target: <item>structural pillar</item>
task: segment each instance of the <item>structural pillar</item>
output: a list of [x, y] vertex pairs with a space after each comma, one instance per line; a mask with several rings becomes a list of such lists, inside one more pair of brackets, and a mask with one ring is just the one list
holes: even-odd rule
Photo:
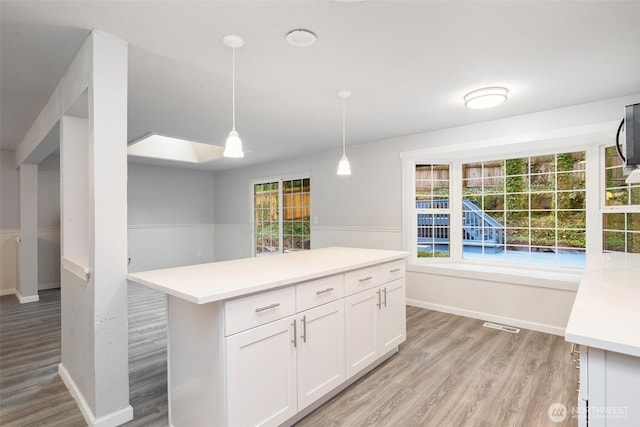
[[20, 240], [18, 258], [19, 256], [19, 267], [17, 289], [17, 297], [21, 303], [35, 302], [39, 300], [38, 291], [38, 206], [37, 202], [38, 198], [38, 164], [32, 164], [22, 163], [19, 168], [20, 174]]

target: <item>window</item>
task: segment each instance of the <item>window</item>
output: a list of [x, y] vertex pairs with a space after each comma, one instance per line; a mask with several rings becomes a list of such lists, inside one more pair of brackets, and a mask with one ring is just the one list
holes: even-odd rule
[[623, 164], [617, 153], [615, 146], [604, 147], [604, 187], [603, 214], [603, 251], [608, 252], [640, 253], [640, 184], [626, 184], [623, 172]]
[[572, 267], [583, 267], [585, 260], [586, 234], [586, 188], [585, 151], [504, 159], [462, 164], [462, 224], [463, 258], [517, 263]]
[[310, 178], [301, 178], [297, 179], [277, 179], [254, 182], [253, 187], [254, 233], [254, 252], [256, 256], [266, 255], [310, 248]]
[[448, 257], [450, 253], [449, 224], [450, 215], [449, 204], [450, 192], [449, 165], [416, 165], [415, 172], [416, 179], [415, 190], [415, 202], [417, 225], [417, 256], [423, 258]]

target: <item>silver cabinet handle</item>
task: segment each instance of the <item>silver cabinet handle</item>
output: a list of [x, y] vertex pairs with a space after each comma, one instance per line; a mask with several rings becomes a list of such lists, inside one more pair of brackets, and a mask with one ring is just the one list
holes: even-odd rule
[[391, 269], [390, 272], [393, 273], [403, 270], [400, 268], [394, 268], [396, 269]]
[[381, 292], [379, 288], [377, 291], [378, 300], [377, 305], [378, 308], [381, 308]]
[[257, 313], [274, 308], [280, 306], [280, 303], [274, 303], [267, 306], [261, 307], [256, 308], [255, 311]]
[[387, 291], [386, 286], [384, 289], [383, 287], [384, 299], [384, 303], [383, 301], [384, 307], [387, 307]]
[[374, 277], [371, 276], [367, 276], [367, 277], [360, 279], [359, 280], [360, 283], [370, 280]]
[[306, 343], [307, 338], [306, 333], [306, 316], [307, 315], [303, 316], [302, 320], [301, 320], [303, 328], [302, 336], [301, 337], [304, 343]]
[[323, 290], [317, 291], [316, 294], [319, 295], [327, 293], [332, 291], [335, 289], [332, 287], [330, 287]]
[[294, 319], [292, 324], [293, 328], [293, 340], [291, 341], [295, 349], [297, 346], [297, 335], [296, 320]]

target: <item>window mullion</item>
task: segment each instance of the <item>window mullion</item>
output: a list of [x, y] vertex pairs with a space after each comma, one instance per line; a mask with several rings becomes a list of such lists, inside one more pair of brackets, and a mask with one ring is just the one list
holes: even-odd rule
[[462, 165], [460, 161], [455, 161], [450, 164], [450, 193], [449, 214], [450, 228], [449, 232], [450, 238], [450, 255], [451, 259], [458, 261], [462, 259], [463, 238], [462, 201]]
[[278, 218], [279, 228], [278, 226], [279, 234], [279, 247], [278, 252], [283, 254], [284, 235], [283, 228], [284, 230], [283, 215], [284, 217], [283, 206], [283, 180], [279, 178], [278, 183]]

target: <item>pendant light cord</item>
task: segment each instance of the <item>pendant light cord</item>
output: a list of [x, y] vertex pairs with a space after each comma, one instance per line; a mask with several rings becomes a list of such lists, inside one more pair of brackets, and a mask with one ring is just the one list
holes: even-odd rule
[[236, 131], [235, 130], [235, 52], [236, 48], [234, 46], [232, 49], [232, 130]]
[[346, 156], [346, 144], [345, 139], [346, 141], [345, 133], [345, 129], [346, 115], [345, 110], [346, 112], [346, 97], [343, 97], [342, 125], [342, 129], [343, 149], [343, 156]]

